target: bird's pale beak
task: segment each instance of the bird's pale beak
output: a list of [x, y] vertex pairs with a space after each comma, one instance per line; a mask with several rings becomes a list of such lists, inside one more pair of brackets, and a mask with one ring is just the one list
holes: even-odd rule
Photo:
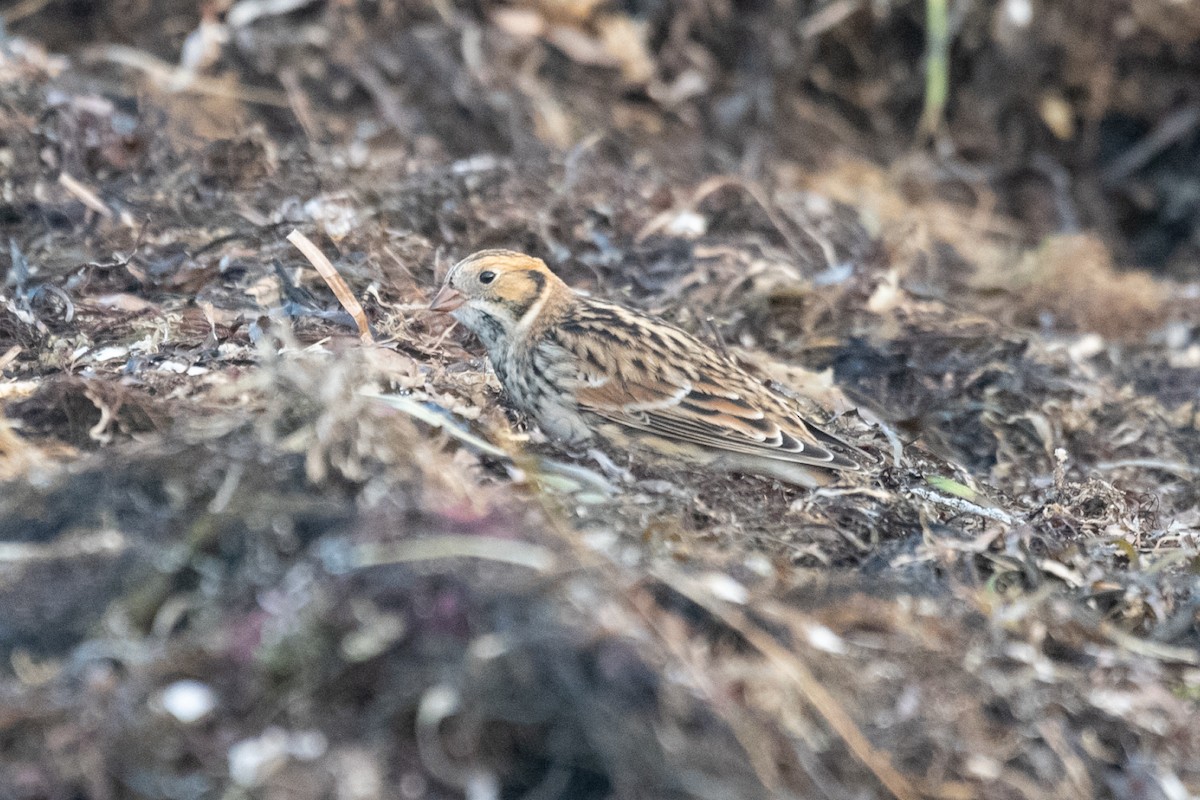
[[466, 302], [466, 298], [458, 291], [448, 285], [442, 287], [431, 303], [429, 309], [434, 312], [445, 313], [453, 311], [461, 306]]

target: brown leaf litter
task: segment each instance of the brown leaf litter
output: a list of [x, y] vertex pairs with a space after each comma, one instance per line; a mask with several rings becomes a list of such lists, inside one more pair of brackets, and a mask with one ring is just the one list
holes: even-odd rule
[[[949, 157], [878, 166], [860, 156], [888, 152], [911, 95], [913, 60], [895, 49], [912, 11], [836, 3], [801, 25], [780, 10], [670, 4], [643, 14], [592, 2], [449, 10], [390, 3], [268, 4], [205, 4], [204, 20], [151, 2], [120, 16], [104, 5], [79, 12], [147, 50], [100, 47], [101, 62], [59, 63], [23, 39], [0, 40], [0, 163], [8, 167], [0, 218], [7, 249], [0, 317], [0, 783], [16, 797], [354, 796], [359, 798], [1184, 797], [1200, 792], [1200, 491], [1200, 318], [1179, 245], [1174, 284], [1116, 268], [1115, 223], [1094, 222], [1099, 236], [1048, 231], [1034, 208], [1074, 209], [1051, 163], [1029, 173], [1007, 169], [1020, 137], [995, 121], [1001, 105], [1023, 123], [1085, 97], [1076, 125], [1095, 133], [1102, 99], [1131, 108], [1118, 77], [1073, 66], [1025, 118], [1021, 75], [994, 98], [969, 81], [946, 118], [949, 135], [996, 160], [988, 180]], [[810, 493], [760, 479], [634, 469], [628, 486], [550, 444], [507, 408], [476, 341], [423, 309], [448, 264], [474, 249], [501, 244], [544, 256], [572, 285], [670, 317], [780, 386], [880, 460], [873, 470]], [[1005, 37], [1006, 19], [967, 9], [958, 46], [986, 66], [1023, 45], [1038, 53], [1119, 11], [1070, 16], [1052, 3], [1038, 36]], [[1154, 160], [1108, 191], [1115, 204], [1165, 183]], [[188, 59], [148, 58], [166, 29], [197, 32]], [[1140, 42], [1174, 12], [1149, 2], [1121, 24]], [[330, 261], [317, 263], [288, 243], [292, 229]], [[24, 30], [64, 40], [34, 11]], [[156, 8], [174, 27], [145, 22]]]

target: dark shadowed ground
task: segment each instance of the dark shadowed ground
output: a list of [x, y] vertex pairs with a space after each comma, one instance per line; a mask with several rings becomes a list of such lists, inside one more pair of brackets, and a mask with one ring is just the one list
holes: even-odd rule
[[[549, 798], [1136, 798], [1178, 800], [1200, 795], [1200, 42], [1200, 10], [1171, 0], [965, 4], [901, 2], [496, 2], [0, 1], [0, 639], [0, 800]], [[725, 348], [880, 460], [872, 470], [811, 493], [760, 479], [633, 469], [637, 483], [617, 488], [591, 463], [557, 451], [506, 406], [476, 341], [424, 309], [449, 264], [486, 245], [522, 249], [544, 258], [572, 285], [661, 314]], [[296, 229], [320, 246], [364, 308], [373, 345], [287, 235]]]

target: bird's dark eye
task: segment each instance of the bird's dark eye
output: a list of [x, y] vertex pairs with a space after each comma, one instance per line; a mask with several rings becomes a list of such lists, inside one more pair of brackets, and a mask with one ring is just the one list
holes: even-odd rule
[[490, 271], [484, 271], [479, 274], [478, 279], [481, 284], [489, 284], [494, 280], [496, 276], [494, 272]]

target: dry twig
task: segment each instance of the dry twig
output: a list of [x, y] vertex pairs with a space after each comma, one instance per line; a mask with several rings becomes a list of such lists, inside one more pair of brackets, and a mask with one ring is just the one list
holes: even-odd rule
[[92, 188], [87, 186], [66, 172], [59, 174], [58, 182], [62, 186], [88, 208], [106, 218], [111, 218], [113, 213]]
[[335, 295], [342, 306], [353, 318], [359, 330], [360, 339], [367, 344], [375, 343], [363, 308], [346, 283], [331, 262], [311, 240], [297, 230], [293, 230], [287, 237], [288, 241], [301, 251], [318, 272]]

